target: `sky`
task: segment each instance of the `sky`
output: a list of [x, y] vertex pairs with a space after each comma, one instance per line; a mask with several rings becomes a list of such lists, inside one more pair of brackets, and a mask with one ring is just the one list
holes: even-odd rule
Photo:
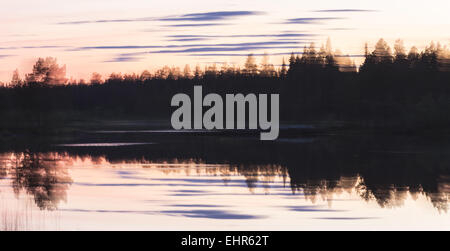
[[185, 64], [205, 66], [214, 64], [242, 65], [248, 53], [253, 53], [257, 56], [268, 53], [272, 64], [280, 66], [283, 57], [287, 59], [292, 51], [301, 52], [306, 44], [313, 42], [319, 47], [330, 37], [334, 49], [338, 49], [344, 54], [349, 54], [360, 64], [365, 42], [371, 47], [382, 37], [392, 45], [396, 39], [403, 39], [407, 47], [416, 46], [421, 50], [432, 41], [450, 46], [450, 19], [448, 15], [450, 1], [446, 0], [380, 0], [376, 1], [344, 0], [301, 1], [297, 0], [194, 0], [190, 1], [180, 0], [163, 1], [143, 0], [68, 0], [64, 1], [52, 0], [2, 0], [0, 11], [0, 81], [9, 82], [13, 71], [17, 68], [22, 76], [31, 71], [33, 63], [40, 57], [56, 57], [59, 63], [67, 65], [67, 77], [89, 79], [93, 71], [106, 76], [113, 72], [129, 73], [147, 70], [153, 71], [166, 65], [183, 68]]

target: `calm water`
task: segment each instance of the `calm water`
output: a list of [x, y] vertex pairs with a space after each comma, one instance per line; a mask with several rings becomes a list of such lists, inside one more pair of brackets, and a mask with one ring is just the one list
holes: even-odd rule
[[322, 135], [303, 137], [286, 133], [276, 142], [260, 142], [257, 137], [238, 135], [231, 136], [199, 133], [174, 134], [169, 131], [94, 131], [73, 137], [54, 140], [31, 139], [0, 146], [0, 229], [5, 230], [328, 230], [355, 229], [439, 229], [450, 230], [449, 196], [450, 192], [450, 138], [442, 137], [354, 136]]

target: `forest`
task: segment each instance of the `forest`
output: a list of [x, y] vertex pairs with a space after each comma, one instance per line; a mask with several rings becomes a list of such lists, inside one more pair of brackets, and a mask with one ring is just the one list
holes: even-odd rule
[[19, 131], [40, 132], [49, 131], [69, 125], [74, 122], [104, 119], [124, 119], [169, 120], [174, 108], [170, 106], [171, 97], [179, 92], [191, 94], [194, 85], [202, 85], [205, 93], [280, 93], [280, 121], [288, 123], [323, 124], [350, 130], [391, 131], [410, 133], [446, 131], [450, 124], [450, 49], [434, 43], [420, 51], [415, 47], [407, 50], [400, 39], [392, 47], [384, 40], [380, 38], [372, 52], [365, 46], [364, 62], [357, 68], [351, 58], [331, 49], [330, 41], [319, 49], [313, 44], [299, 53], [292, 53], [288, 61], [277, 67], [268, 62], [268, 55], [264, 56], [261, 64], [257, 64], [255, 56], [249, 55], [243, 68], [224, 65], [219, 69], [215, 64], [201, 69], [198, 65], [192, 72], [188, 65], [183, 70], [173, 67], [165, 67], [152, 73], [145, 71], [139, 74], [127, 74], [113, 73], [106, 78], [95, 72], [89, 81], [66, 79], [66, 66], [60, 66], [55, 58], [39, 58], [30, 73], [23, 78], [15, 71], [12, 80], [0, 88], [0, 129], [1, 133]]

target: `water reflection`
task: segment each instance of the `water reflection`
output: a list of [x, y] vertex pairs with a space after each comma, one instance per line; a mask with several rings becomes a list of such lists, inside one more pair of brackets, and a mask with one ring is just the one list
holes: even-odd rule
[[57, 208], [58, 204], [62, 201], [66, 201], [67, 197], [67, 190], [72, 182], [68, 172], [67, 167], [60, 165], [61, 161], [70, 162], [70, 157], [64, 158], [60, 154], [54, 153], [34, 153], [26, 151], [21, 153], [16, 153], [4, 154], [1, 156], [2, 160], [1, 174], [3, 179], [7, 178], [11, 180], [11, 185], [15, 194], [19, 196], [21, 192], [25, 192], [33, 197], [36, 204], [40, 209], [53, 210]]
[[[157, 144], [122, 143], [116, 148], [106, 144], [94, 143], [79, 147], [64, 147], [60, 144], [50, 144], [25, 150], [13, 149], [0, 154], [0, 196], [0, 201], [9, 209], [8, 190], [18, 199], [28, 196], [39, 210], [46, 212], [56, 211], [65, 214], [70, 214], [74, 219], [96, 217], [111, 219], [115, 215], [146, 217], [157, 217], [166, 221], [176, 217], [195, 221], [194, 225], [206, 220], [223, 221], [253, 221], [269, 222], [275, 217], [306, 217], [310, 220], [330, 222], [359, 222], [380, 220], [387, 216], [394, 217], [393, 209], [421, 209], [416, 205], [411, 205], [412, 200], [427, 204], [434, 209], [418, 216], [424, 218], [448, 214], [450, 187], [450, 154], [446, 154], [449, 148], [444, 141], [403, 138], [378, 139], [317, 137], [313, 140], [282, 141], [267, 143], [243, 138], [238, 141], [223, 137], [219, 145], [216, 138], [196, 136], [195, 140], [179, 140], [153, 138], [144, 140]], [[379, 210], [383, 210], [387, 215], [370, 215], [372, 203]], [[362, 207], [359, 214], [354, 213], [355, 203], [367, 202], [356, 207]]]
[[[284, 195], [302, 195], [313, 204], [320, 200], [332, 202], [335, 195], [356, 192], [365, 201], [375, 200], [380, 207], [401, 207], [409, 195], [414, 199], [421, 195], [426, 196], [438, 211], [448, 212], [450, 189], [450, 181], [448, 176], [426, 177], [427, 183], [406, 183], [400, 179], [397, 183], [377, 182], [376, 178], [369, 173], [362, 172], [353, 176], [341, 176], [335, 179], [319, 178], [306, 172], [300, 172], [295, 168], [279, 165], [244, 165], [222, 164], [208, 164], [200, 160], [181, 160], [175, 159], [162, 162], [154, 162], [143, 158], [139, 160], [109, 161], [105, 156], [73, 155], [66, 152], [36, 153], [28, 151], [20, 153], [7, 153], [1, 155], [0, 178], [11, 180], [10, 184], [17, 196], [22, 192], [32, 195], [37, 206], [43, 210], [56, 210], [59, 203], [67, 200], [67, 191], [73, 182], [67, 169], [76, 165], [91, 167], [107, 167], [111, 168], [127, 165], [139, 166], [144, 169], [150, 169], [157, 170], [169, 177], [173, 174], [186, 174], [186, 178], [144, 178], [125, 171], [118, 171], [121, 180], [148, 181], [159, 181], [165, 183], [172, 183], [187, 187], [201, 187], [214, 186], [239, 187], [246, 186], [250, 193], [255, 194], [255, 188], [262, 188], [266, 194], [270, 194], [272, 189], [276, 189], [290, 187], [292, 193]], [[104, 187], [121, 186], [135, 187], [140, 186], [158, 186], [157, 184], [135, 183], [87, 183], [75, 182], [79, 185]], [[180, 196], [200, 196], [206, 193], [200, 190], [194, 190], [180, 189], [173, 195]], [[243, 177], [243, 180], [236, 180], [235, 177]], [[276, 181], [277, 177], [282, 179], [281, 183]], [[312, 209], [296, 209], [291, 210], [310, 210]], [[206, 177], [220, 177], [220, 179], [210, 178]], [[187, 177], [202, 177], [202, 179]]]

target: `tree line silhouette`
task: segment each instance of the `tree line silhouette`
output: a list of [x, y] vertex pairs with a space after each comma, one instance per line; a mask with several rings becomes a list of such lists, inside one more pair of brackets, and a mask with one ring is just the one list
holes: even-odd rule
[[0, 128], [11, 130], [34, 128], [38, 130], [62, 126], [74, 120], [88, 120], [94, 118], [124, 118], [168, 119], [173, 110], [169, 103], [175, 93], [192, 93], [194, 85], [203, 85], [204, 93], [213, 92], [221, 94], [232, 93], [280, 93], [280, 111], [281, 121], [317, 123], [342, 124], [349, 128], [389, 129], [408, 131], [416, 131], [444, 129], [450, 125], [450, 60], [450, 53], [447, 48], [433, 43], [420, 52], [415, 46], [408, 53], [401, 40], [397, 40], [392, 50], [384, 40], [380, 39], [372, 52], [365, 46], [364, 62], [358, 69], [350, 56], [332, 50], [330, 42], [318, 49], [312, 44], [301, 53], [291, 55], [288, 64], [284, 62], [279, 68], [269, 63], [267, 53], [259, 66], [256, 62], [255, 56], [249, 55], [243, 67], [224, 65], [219, 69], [215, 64], [202, 69], [198, 66], [192, 71], [188, 65], [182, 70], [175, 67], [165, 67], [152, 73], [145, 71], [140, 74], [126, 74], [114, 73], [104, 79], [99, 73], [93, 73], [90, 81], [66, 79], [66, 68], [59, 66], [55, 58], [40, 58], [35, 64], [32, 71], [22, 80], [16, 70], [9, 85], [0, 88]]

